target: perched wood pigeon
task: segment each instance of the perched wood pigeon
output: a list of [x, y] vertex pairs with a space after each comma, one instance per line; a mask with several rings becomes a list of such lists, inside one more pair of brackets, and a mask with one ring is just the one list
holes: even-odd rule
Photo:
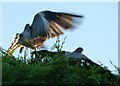
[[[61, 55], [62, 53], [66, 59], [67, 58], [73, 60], [73, 62], [77, 63], [76, 62], [76, 58], [78, 61], [81, 60], [81, 65], [83, 62], [83, 64], [87, 66], [87, 65], [91, 65], [92, 67], [92, 65], [101, 66], [99, 65], [98, 64], [94, 62], [89, 58], [85, 55], [83, 53], [84, 49], [83, 51], [83, 48], [79, 47], [74, 51], [73, 52], [65, 51], [61, 51]], [[35, 59], [33, 60], [38, 59], [36, 61], [40, 60], [40, 61], [46, 57], [47, 54], [48, 59], [52, 59], [57, 53], [58, 52], [53, 52], [46, 50], [41, 50], [39, 51], [35, 51], [31, 53], [31, 57]]]
[[79, 47], [75, 50], [75, 51], [70, 53], [68, 52], [65, 53], [65, 56], [69, 58], [81, 58], [90, 59], [81, 52], [83, 52], [83, 48]]
[[27, 47], [33, 49], [42, 47], [44, 42], [48, 39], [51, 38], [58, 36], [64, 33], [63, 32], [61, 29], [68, 29], [74, 27], [74, 22], [75, 24], [74, 18], [83, 18], [83, 16], [82, 15], [78, 15], [66, 13], [58, 12], [46, 11], [42, 11], [38, 13], [34, 16], [34, 17], [33, 21], [31, 25], [27, 24], [26, 25], [23, 32], [19, 34], [20, 33], [17, 33], [15, 38], [14, 39], [11, 45], [8, 50], [9, 53], [13, 53], [18, 47]]

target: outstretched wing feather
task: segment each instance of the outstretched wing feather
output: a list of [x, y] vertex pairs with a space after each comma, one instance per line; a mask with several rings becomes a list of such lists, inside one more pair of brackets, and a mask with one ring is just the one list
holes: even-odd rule
[[62, 30], [60, 29], [68, 29], [72, 27], [73, 27], [73, 21], [74, 23], [73, 19], [74, 17], [81, 18], [84, 16], [77, 15], [66, 13], [57, 12], [47, 11], [43, 11], [38, 14], [42, 16], [49, 22], [48, 33], [47, 37], [49, 38], [52, 37], [60, 36], [58, 35], [63, 34]]

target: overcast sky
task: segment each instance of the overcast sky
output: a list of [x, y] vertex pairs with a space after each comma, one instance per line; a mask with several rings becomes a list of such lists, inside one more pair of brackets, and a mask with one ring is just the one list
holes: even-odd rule
[[[31, 24], [33, 20], [34, 15], [39, 12], [44, 10], [48, 10], [60, 12], [74, 13], [77, 14], [84, 15], [85, 17], [82, 21], [84, 22], [80, 25], [76, 25], [76, 26], [75, 30], [64, 31], [64, 35], [60, 35], [61, 43], [65, 37], [66, 36], [67, 37], [64, 45], [63, 50], [69, 51], [73, 51], [78, 47], [82, 47], [84, 50], [84, 54], [94, 61], [94, 62], [99, 63], [98, 60], [102, 62], [106, 67], [107, 65], [109, 69], [113, 71], [114, 69], [114, 67], [110, 64], [109, 60], [110, 60], [116, 65], [118, 65], [118, 16], [117, 3], [113, 2], [103, 2], [99, 3], [91, 2], [72, 2], [70, 3], [66, 2], [58, 3], [60, 2], [51, 3], [53, 2], [46, 3], [48, 2], [42, 3], [44, 2], [30, 3], [14, 3], [10, 2], [12, 3], [3, 3], [2, 6], [2, 36], [0, 35], [2, 38], [2, 40], [0, 40], [0, 44], [1, 42], [4, 49], [8, 49], [12, 41], [16, 34], [16, 33], [20, 33], [24, 30], [25, 24], [29, 23]], [[56, 39], [50, 39], [45, 42], [45, 46], [49, 49], [50, 49]]]

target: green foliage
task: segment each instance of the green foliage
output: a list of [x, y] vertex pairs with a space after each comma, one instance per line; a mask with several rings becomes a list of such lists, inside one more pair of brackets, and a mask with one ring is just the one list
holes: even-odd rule
[[[70, 65], [69, 60], [69, 59], [64, 58], [64, 56], [60, 54], [57, 54], [52, 61], [47, 62], [43, 62], [41, 61], [36, 64], [24, 63], [24, 62], [17, 59], [12, 58], [7, 56], [2, 59], [3, 60], [2, 67], [2, 74], [3, 74], [2, 78], [3, 85], [10, 84], [10, 85], [15, 84], [74, 84], [87, 85], [92, 84], [99, 85], [108, 84], [112, 86], [117, 86], [118, 82], [116, 81], [119, 80], [120, 82], [120, 77], [118, 76], [112, 75], [111, 73], [107, 72], [107, 69], [103, 69], [100, 67], [93, 66], [91, 67], [86, 68], [86, 67], [78, 65], [81, 64], [76, 62], [74, 65]], [[106, 70], [106, 72], [103, 72], [103, 70]], [[79, 59], [78, 60], [79, 62]]]
[[63, 42], [62, 43], [61, 45], [60, 42], [60, 38], [58, 37], [56, 41], [52, 47], [52, 51], [53, 49], [57, 49], [57, 53], [58, 52], [62, 51], [63, 45], [65, 42], [66, 37], [65, 37]]
[[[42, 54], [40, 53], [35, 53], [35, 57], [32, 57], [32, 55], [31, 55], [31, 59], [26, 59], [26, 57], [20, 57], [16, 58], [13, 56], [7, 55], [5, 51], [2, 48], [0, 51], [0, 55], [2, 58], [2, 84], [5, 85], [26, 85], [31, 84], [35, 85], [44, 84], [78, 84], [81, 86], [95, 85], [98, 86], [108, 85], [111, 86], [119, 86], [120, 84], [120, 77], [117, 75], [112, 74], [107, 68], [102, 67], [94, 65], [87, 65], [82, 63], [82, 59], [71, 59], [65, 58], [65, 57], [61, 50], [63, 50], [62, 49], [64, 42], [63, 42], [61, 46], [60, 43], [59, 39], [56, 43], [57, 44], [53, 47], [57, 48], [57, 53], [55, 54], [49, 53], [45, 53], [41, 59]], [[23, 58], [25, 59], [22, 59]]]

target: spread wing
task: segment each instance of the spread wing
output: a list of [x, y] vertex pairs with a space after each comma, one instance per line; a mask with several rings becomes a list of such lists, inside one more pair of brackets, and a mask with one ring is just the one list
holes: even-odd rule
[[73, 23], [74, 22], [73, 19], [74, 17], [78, 18], [82, 18], [84, 16], [78, 15], [77, 15], [66, 13], [58, 12], [46, 11], [44, 11], [40, 13], [43, 13], [44, 18], [46, 18], [49, 22], [49, 26], [48, 33], [47, 37], [49, 38], [53, 37], [58, 36], [61, 34], [63, 34], [62, 30], [60, 29], [68, 29], [74, 26]]
[[[20, 36], [20, 34], [17, 34], [12, 44], [8, 50], [8, 51], [12, 52], [16, 50], [15, 49], [22, 46], [23, 44], [24, 46], [26, 45], [22, 43], [24, 40], [29, 39], [29, 41], [35, 42], [36, 43], [32, 44], [38, 47], [40, 46], [41, 47], [44, 41], [47, 39], [58, 36], [61, 34], [63, 34], [62, 29], [68, 29], [74, 26], [73, 22], [74, 22], [73, 18], [81, 18], [84, 16], [77, 15], [66, 13], [57, 12], [47, 11], [43, 11], [38, 13], [37, 13], [34, 18], [33, 21], [32, 25], [30, 26], [27, 24], [24, 30], [21, 34], [23, 35], [23, 37]], [[22, 44], [22, 45], [19, 43], [20, 41]], [[21, 41], [20, 40], [21, 38]], [[34, 41], [33, 40], [34, 38]]]
[[61, 34], [63, 34], [62, 30], [60, 29], [68, 29], [74, 26], [73, 23], [74, 22], [73, 19], [74, 17], [78, 18], [82, 18], [84, 16], [78, 15], [77, 15], [66, 13], [57, 12], [47, 11], [44, 11], [37, 13], [34, 18], [32, 25], [31, 24], [32, 34], [33, 38], [37, 36], [37, 35], [42, 36], [47, 36], [48, 39], [51, 38], [58, 36]]

